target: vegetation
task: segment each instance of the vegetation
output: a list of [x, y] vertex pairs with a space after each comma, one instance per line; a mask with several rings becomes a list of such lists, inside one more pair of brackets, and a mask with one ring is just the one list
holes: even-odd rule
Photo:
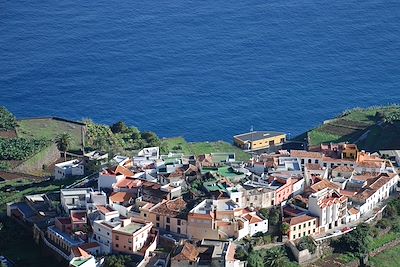
[[63, 152], [64, 156], [64, 160], [66, 161], [66, 153], [71, 144], [72, 140], [72, 136], [68, 133], [62, 133], [56, 137], [55, 142], [57, 147], [60, 152]]
[[399, 264], [396, 259], [397, 259], [400, 254], [400, 247], [398, 246], [393, 248], [392, 248], [381, 253], [375, 256], [370, 259], [369, 263], [371, 267], [395, 267], [399, 266]]
[[16, 266], [28, 266], [32, 267], [51, 266], [65, 266], [55, 261], [53, 257], [46, 257], [43, 252], [34, 242], [32, 236], [32, 232], [24, 228], [9, 218], [4, 216], [5, 217], [0, 217], [1, 224], [3, 225], [0, 230], [0, 248], [1, 254], [9, 258], [15, 262]]
[[317, 247], [312, 237], [310, 236], [304, 236], [306, 237], [302, 237], [297, 245], [297, 248], [301, 251], [307, 249], [308, 249], [309, 252], [313, 254], [314, 253], [315, 253]]
[[138, 265], [133, 261], [133, 260], [131, 256], [127, 255], [110, 255], [112, 256], [107, 256], [105, 259], [104, 266], [107, 267], [134, 267]]
[[309, 143], [313, 146], [323, 143], [336, 142], [353, 142], [358, 141], [358, 145], [363, 149], [369, 150], [388, 149], [388, 148], [400, 146], [400, 141], [395, 137], [400, 135], [400, 106], [396, 105], [390, 105], [392, 106], [363, 108], [357, 108], [343, 112], [338, 118], [332, 120], [327, 123], [308, 132]]
[[0, 130], [15, 130], [13, 129], [17, 126], [17, 122], [15, 116], [4, 107], [2, 106], [0, 106]]
[[181, 137], [171, 138], [161, 140], [161, 153], [166, 154], [170, 152], [177, 153], [181, 153], [187, 155], [197, 155], [213, 153], [235, 153], [237, 161], [246, 161], [250, 159], [250, 155], [238, 148], [226, 142], [221, 141], [213, 142], [206, 142], [188, 143], [185, 139]]
[[361, 266], [365, 266], [366, 262], [368, 259], [368, 255], [371, 250], [371, 243], [373, 239], [372, 236], [372, 230], [370, 225], [363, 223], [358, 225], [356, 229], [334, 241], [331, 242], [333, 246], [337, 251], [346, 253], [347, 252], [352, 252], [355, 256], [359, 258]]
[[4, 171], [9, 170], [11, 166], [10, 165], [8, 162], [0, 162], [0, 171]]
[[261, 214], [266, 218], [267, 218], [270, 225], [277, 225], [279, 222], [281, 217], [280, 208], [269, 208], [271, 209], [262, 208], [260, 211]]
[[17, 202], [22, 200], [24, 196], [28, 195], [46, 193], [57, 191], [66, 185], [72, 184], [76, 180], [72, 178], [70, 179], [54, 181], [49, 180], [43, 181], [34, 181], [30, 179], [25, 179], [11, 180], [0, 184], [0, 214], [6, 210], [6, 204], [10, 202]]
[[0, 160], [24, 160], [28, 158], [32, 155], [40, 151], [49, 144], [44, 140], [30, 140], [22, 138], [10, 139], [0, 139]]
[[281, 231], [283, 235], [287, 235], [290, 229], [290, 225], [287, 223], [282, 223], [281, 226]]
[[248, 255], [248, 266], [251, 267], [262, 267], [267, 266], [274, 267], [278, 267], [297, 266], [297, 264], [293, 263], [290, 261], [286, 252], [282, 247], [276, 247], [271, 249], [265, 250], [252, 250]]
[[18, 120], [18, 126], [16, 129], [18, 137], [27, 139], [31, 139], [46, 140], [53, 143], [57, 136], [64, 133], [68, 133], [72, 136], [71, 143], [69, 149], [75, 151], [81, 150], [82, 146], [82, 129], [84, 126], [76, 123], [53, 119], [51, 118], [45, 118], [41, 119]]
[[145, 147], [160, 146], [160, 141], [156, 134], [152, 132], [141, 132], [135, 127], [128, 127], [124, 122], [120, 121], [114, 124], [110, 127], [93, 123], [91, 120], [86, 121], [87, 126], [88, 146], [93, 149], [98, 149], [106, 151], [112, 154], [130, 154], [134, 151], [137, 151]]

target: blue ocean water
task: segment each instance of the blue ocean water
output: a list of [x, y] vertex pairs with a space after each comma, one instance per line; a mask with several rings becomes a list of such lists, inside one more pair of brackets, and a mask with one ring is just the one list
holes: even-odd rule
[[237, 1], [205, 0], [142, 0], [48, 1], [16, 1], [0, 1], [0, 105], [5, 105], [19, 117], [45, 116], [52, 115], [74, 119], [91, 118], [97, 122], [109, 124], [121, 119], [144, 130], [153, 130], [163, 137], [182, 135], [191, 141], [206, 140], [231, 140], [232, 135], [248, 130], [252, 124], [256, 130], [274, 130], [290, 132], [294, 136], [351, 107], [377, 105], [400, 102], [400, 0], [373, 0], [355, 1], [349, 0], [323, 1], [309, 0], [297, 1], [259, 0]]

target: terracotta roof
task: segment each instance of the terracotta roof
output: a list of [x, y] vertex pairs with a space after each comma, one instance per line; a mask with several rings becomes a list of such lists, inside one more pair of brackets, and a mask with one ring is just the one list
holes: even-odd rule
[[302, 150], [291, 150], [290, 155], [292, 156], [290, 157], [303, 158], [322, 158], [323, 156], [323, 154], [318, 152], [313, 152]]
[[86, 222], [86, 218], [87, 216], [86, 212], [82, 211], [83, 212], [71, 212], [71, 219], [73, 223], [76, 222], [74, 223], [81, 222]]
[[349, 209], [348, 212], [353, 215], [355, 215], [359, 213], [360, 211], [357, 209], [353, 207]]
[[308, 169], [311, 170], [323, 170], [323, 167], [320, 165], [318, 164], [308, 163], [304, 166]]
[[107, 172], [110, 174], [118, 175], [120, 174], [124, 175], [128, 177], [130, 176], [134, 176], [134, 173], [130, 171], [130, 170], [125, 167], [118, 165], [117, 166], [110, 168], [107, 169]]
[[169, 216], [170, 217], [175, 217], [179, 215], [186, 207], [187, 203], [181, 197], [172, 200], [164, 201], [150, 209], [150, 212]]
[[231, 243], [230, 244], [228, 248], [228, 250], [226, 254], [226, 259], [229, 261], [233, 261], [235, 260], [236, 246], [235, 244]]
[[184, 260], [194, 262], [196, 262], [198, 258], [199, 253], [195, 246], [191, 244], [188, 242], [184, 242], [184, 245], [180, 248], [178, 253], [172, 258], [175, 260]]
[[142, 181], [138, 179], [127, 177], [120, 181], [114, 186], [117, 188], [130, 188], [128, 189], [136, 188], [140, 187], [142, 185]]
[[246, 214], [246, 215], [242, 217], [246, 218], [249, 222], [251, 224], [253, 224], [258, 223], [263, 221], [259, 216], [252, 214]]
[[91, 257], [91, 255], [85, 251], [85, 250], [80, 247], [75, 247], [71, 249], [71, 251], [75, 258], [76, 257], [84, 258], [86, 259]]
[[341, 172], [353, 172], [354, 170], [354, 168], [349, 166], [338, 166], [334, 168], [333, 167], [332, 171]]
[[325, 179], [322, 179], [322, 180], [318, 182], [313, 185], [310, 186], [311, 189], [315, 192], [321, 191], [322, 190], [326, 188], [332, 188], [330, 189], [340, 190], [340, 187], [337, 185]]
[[298, 216], [287, 219], [287, 222], [292, 226], [306, 222], [316, 219], [316, 217], [314, 217], [307, 215], [302, 215]]
[[134, 196], [133, 194], [126, 192], [115, 192], [111, 194], [110, 199], [113, 203], [122, 203], [130, 201]]
[[101, 212], [102, 214], [106, 214], [110, 212], [114, 212], [115, 210], [110, 207], [101, 205], [97, 205], [99, 206], [96, 206], [97, 210]]

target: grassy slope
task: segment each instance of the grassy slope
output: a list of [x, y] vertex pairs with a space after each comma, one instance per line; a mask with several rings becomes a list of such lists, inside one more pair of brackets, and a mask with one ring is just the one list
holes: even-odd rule
[[[5, 182], [0, 184], [0, 213], [5, 212], [7, 203], [20, 201], [24, 196], [28, 195], [46, 193], [56, 191], [60, 189], [60, 187], [71, 184], [76, 180], [72, 179], [69, 179], [57, 181], [47, 181], [35, 182], [31, 180], [27, 179], [19, 179], [17, 180], [13, 180]], [[11, 192], [6, 192], [4, 188], [8, 186], [11, 186], [15, 187], [15, 191]]]
[[219, 141], [217, 142], [206, 142], [188, 143], [185, 139], [181, 137], [173, 138], [163, 139], [162, 142], [163, 145], [168, 151], [173, 152], [182, 153], [186, 155], [190, 155], [192, 154], [196, 155], [221, 152], [222, 153], [235, 153], [237, 160], [241, 161], [245, 161], [249, 159], [250, 155], [244, 152], [240, 149], [226, 142]]
[[16, 128], [18, 137], [39, 139], [54, 140], [56, 136], [62, 133], [66, 132], [71, 134], [72, 138], [71, 150], [77, 150], [80, 148], [81, 140], [81, 128], [79, 125], [72, 123], [55, 120], [49, 119], [31, 119], [27, 120], [22, 120], [18, 121], [18, 127]]
[[399, 266], [398, 258], [400, 254], [400, 247], [395, 247], [393, 248], [388, 250], [382, 253], [381, 253], [374, 257], [370, 258], [369, 263], [371, 266], [388, 267], [395, 267]]
[[[400, 109], [400, 107], [382, 107], [380, 108], [375, 108], [359, 110], [355, 110], [340, 118], [341, 120], [337, 121], [333, 121], [309, 131], [310, 145], [318, 145], [322, 143], [337, 142], [341, 142], [345, 141], [352, 142], [356, 141], [362, 134], [368, 130], [371, 130], [367, 138], [358, 144], [362, 148], [368, 150], [372, 150], [392, 148], [400, 148], [400, 141], [396, 137], [400, 135], [400, 124], [390, 125], [385, 125], [379, 126], [377, 118], [375, 117], [376, 113], [381, 111], [396, 110]], [[338, 127], [338, 126], [343, 126], [344, 121], [348, 127]]]

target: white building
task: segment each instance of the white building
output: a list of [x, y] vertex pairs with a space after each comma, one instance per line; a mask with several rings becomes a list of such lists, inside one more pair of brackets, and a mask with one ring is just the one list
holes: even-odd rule
[[354, 188], [357, 184], [359, 187], [355, 195], [349, 198], [353, 201], [353, 205], [359, 210], [361, 215], [370, 212], [381, 202], [389, 197], [396, 189], [397, 183], [400, 177], [396, 174], [390, 174], [382, 173], [378, 175], [371, 175], [353, 176], [348, 183], [348, 187], [352, 186]]
[[61, 200], [61, 204], [67, 214], [69, 214], [70, 210], [88, 210], [93, 209], [94, 206], [101, 205], [106, 205], [107, 201], [106, 193], [94, 191], [90, 188], [77, 188], [75, 189], [62, 189], [60, 195]]
[[55, 165], [54, 175], [56, 180], [58, 180], [76, 176], [83, 176], [84, 174], [84, 165], [78, 160], [72, 160], [68, 161], [56, 164]]
[[338, 227], [346, 223], [347, 209], [347, 197], [343, 196], [335, 190], [330, 188], [326, 188], [310, 195], [309, 198], [308, 211], [313, 215], [319, 217], [319, 225], [321, 230], [324, 231]]

